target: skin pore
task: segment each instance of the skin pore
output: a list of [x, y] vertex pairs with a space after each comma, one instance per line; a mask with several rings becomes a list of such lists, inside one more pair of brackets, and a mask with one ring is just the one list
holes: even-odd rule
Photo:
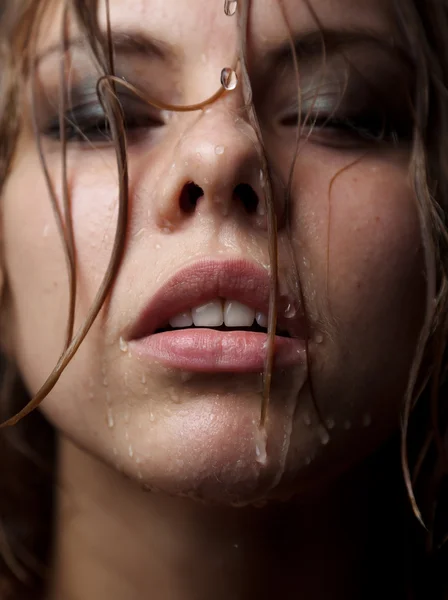
[[[267, 428], [267, 462], [257, 460], [260, 373], [197, 373], [143, 357], [132, 334], [133, 324], [150, 299], [178, 270], [204, 260], [249, 260], [265, 271], [269, 261], [265, 211], [249, 211], [237, 186], [250, 186], [263, 208], [263, 185], [256, 137], [244, 118], [241, 85], [201, 112], [165, 114], [122, 97], [129, 125], [130, 211], [125, 254], [112, 293], [90, 333], [41, 409], [60, 433], [59, 478], [60, 487], [52, 599], [197, 598], [366, 598], [365, 579], [390, 576], [386, 551], [381, 565], [371, 559], [380, 546], [370, 535], [369, 520], [400, 484], [399, 464], [362, 463], [398, 429], [399, 411], [424, 310], [419, 224], [408, 179], [408, 140], [405, 135], [406, 63], [387, 46], [399, 42], [387, 1], [315, 0], [312, 5], [329, 40], [324, 64], [318, 26], [306, 1], [284, 0], [285, 14], [299, 53], [302, 110], [315, 116], [316, 126], [300, 149], [293, 177], [290, 242], [284, 220], [284, 188], [294, 154], [298, 101], [292, 58], [288, 55], [288, 28], [276, 2], [253, 1], [247, 62], [259, 119], [272, 169], [279, 228], [279, 291], [308, 322], [310, 369], [300, 352], [291, 366], [275, 372]], [[3, 318], [8, 330], [6, 350], [14, 356], [29, 389], [34, 393], [53, 367], [63, 346], [68, 302], [65, 262], [36, 149], [28, 101], [24, 101], [25, 123], [3, 199], [3, 227], [7, 297]], [[116, 72], [146, 92], [171, 104], [194, 104], [216, 92], [222, 68], [234, 65], [238, 42], [236, 20], [224, 15], [222, 4], [203, 1], [110, 0], [112, 30], [118, 34]], [[83, 322], [106, 268], [115, 231], [118, 189], [114, 150], [101, 129], [95, 83], [99, 76], [85, 47], [77, 43], [71, 48], [67, 69], [72, 115], [91, 143], [69, 128], [68, 176], [78, 263], [77, 327]], [[36, 117], [55, 191], [61, 196], [61, 161], [57, 125], [59, 54], [47, 50], [60, 40], [60, 3], [42, 23], [36, 90]], [[182, 207], [183, 190], [191, 181], [203, 190], [193, 210]], [[299, 268], [302, 304], [293, 292], [291, 251]], [[136, 48], [137, 35], [155, 38], [158, 44]], [[71, 21], [69, 38], [77, 38], [76, 25]], [[383, 130], [384, 142], [371, 142]], [[99, 23], [106, 25], [103, 5]], [[324, 123], [333, 113], [341, 119]]]

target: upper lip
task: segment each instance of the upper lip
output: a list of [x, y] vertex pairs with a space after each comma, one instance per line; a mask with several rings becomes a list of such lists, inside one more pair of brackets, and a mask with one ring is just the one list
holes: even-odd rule
[[[204, 259], [175, 273], [155, 294], [145, 306], [134, 323], [130, 327], [126, 336], [128, 340], [139, 339], [151, 335], [158, 329], [165, 326], [172, 317], [184, 311], [206, 303], [219, 297], [240, 302], [267, 315], [269, 308], [270, 284], [269, 272], [245, 259], [221, 260]], [[293, 337], [305, 337], [306, 330], [304, 317], [298, 306], [298, 299], [278, 295], [277, 307], [278, 311], [277, 324], [278, 329], [286, 331]], [[287, 318], [284, 311], [295, 312], [293, 317]], [[294, 305], [294, 311], [287, 309]]]

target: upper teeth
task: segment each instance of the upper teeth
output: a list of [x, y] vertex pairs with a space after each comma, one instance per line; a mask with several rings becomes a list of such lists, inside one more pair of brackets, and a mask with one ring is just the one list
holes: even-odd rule
[[170, 319], [169, 325], [174, 328], [182, 328], [189, 327], [193, 325], [203, 327], [216, 327], [224, 325], [228, 327], [248, 327], [253, 326], [254, 320], [262, 327], [267, 328], [267, 318], [264, 314], [259, 312], [255, 313], [253, 309], [241, 303], [234, 300], [225, 300], [217, 299], [210, 302], [182, 312]]

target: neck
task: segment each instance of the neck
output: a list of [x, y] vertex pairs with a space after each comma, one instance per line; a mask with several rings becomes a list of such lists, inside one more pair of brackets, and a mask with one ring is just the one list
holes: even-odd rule
[[372, 598], [381, 596], [378, 590], [391, 589], [392, 581], [402, 574], [396, 542], [401, 532], [391, 499], [398, 496], [397, 485], [401, 480], [398, 469], [392, 474], [384, 475], [384, 464], [363, 466], [362, 474], [353, 474], [317, 497], [261, 508], [221, 508], [205, 506], [188, 499], [173, 498], [144, 491], [121, 475], [77, 448], [65, 438], [60, 443], [58, 516], [56, 526], [55, 556], [51, 598], [61, 600], [138, 600], [150, 595], [151, 599], [202, 600], [297, 598], [305, 600]]

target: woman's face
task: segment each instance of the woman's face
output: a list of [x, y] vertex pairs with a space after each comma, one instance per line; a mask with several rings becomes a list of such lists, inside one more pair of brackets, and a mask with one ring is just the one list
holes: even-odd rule
[[[241, 503], [298, 493], [339, 473], [372, 452], [398, 425], [399, 411], [424, 309], [419, 224], [408, 177], [410, 123], [406, 116], [410, 79], [405, 60], [389, 48], [400, 42], [388, 0], [283, 0], [283, 4], [274, 0], [253, 0], [249, 22], [247, 63], [257, 113], [272, 174], [279, 246], [279, 336], [266, 429], [266, 450], [258, 427], [266, 337], [261, 328], [240, 329], [253, 323], [254, 312], [268, 313], [269, 255], [264, 181], [257, 138], [243, 109], [242, 74], [238, 66], [239, 84], [203, 110], [173, 114], [144, 106], [119, 87], [129, 128], [130, 207], [124, 259], [106, 305], [72, 362], [42, 406], [47, 417], [76, 444], [150, 488], [221, 502]], [[8, 294], [3, 311], [8, 345], [32, 394], [36, 392], [52, 370], [63, 347], [69, 299], [66, 265], [33, 135], [29, 106], [24, 102], [24, 128], [2, 200], [4, 262]], [[219, 88], [221, 69], [234, 66], [238, 48], [237, 15], [225, 15], [223, 3], [204, 0], [110, 0], [110, 16], [116, 42], [116, 72], [155, 99], [170, 104], [194, 104], [211, 96]], [[68, 177], [78, 265], [76, 327], [83, 323], [108, 265], [114, 239], [118, 207], [118, 178], [113, 144], [108, 142], [95, 92], [98, 75], [85, 44], [74, 42], [66, 66], [72, 116], [80, 130], [68, 125]], [[43, 53], [36, 88], [36, 114], [49, 171], [62, 205], [61, 148], [58, 133], [60, 11], [51, 9], [43, 23], [38, 52]], [[296, 148], [297, 111], [311, 114], [300, 143], [291, 186], [290, 233], [285, 224], [285, 189]], [[301, 99], [290, 51], [287, 22], [298, 52]], [[325, 58], [318, 21], [327, 34]], [[69, 34], [74, 41], [79, 33], [72, 21]], [[224, 317], [229, 330], [215, 330]], [[100, 7], [100, 24], [105, 28], [105, 9]], [[381, 144], [371, 140], [383, 134]]]

